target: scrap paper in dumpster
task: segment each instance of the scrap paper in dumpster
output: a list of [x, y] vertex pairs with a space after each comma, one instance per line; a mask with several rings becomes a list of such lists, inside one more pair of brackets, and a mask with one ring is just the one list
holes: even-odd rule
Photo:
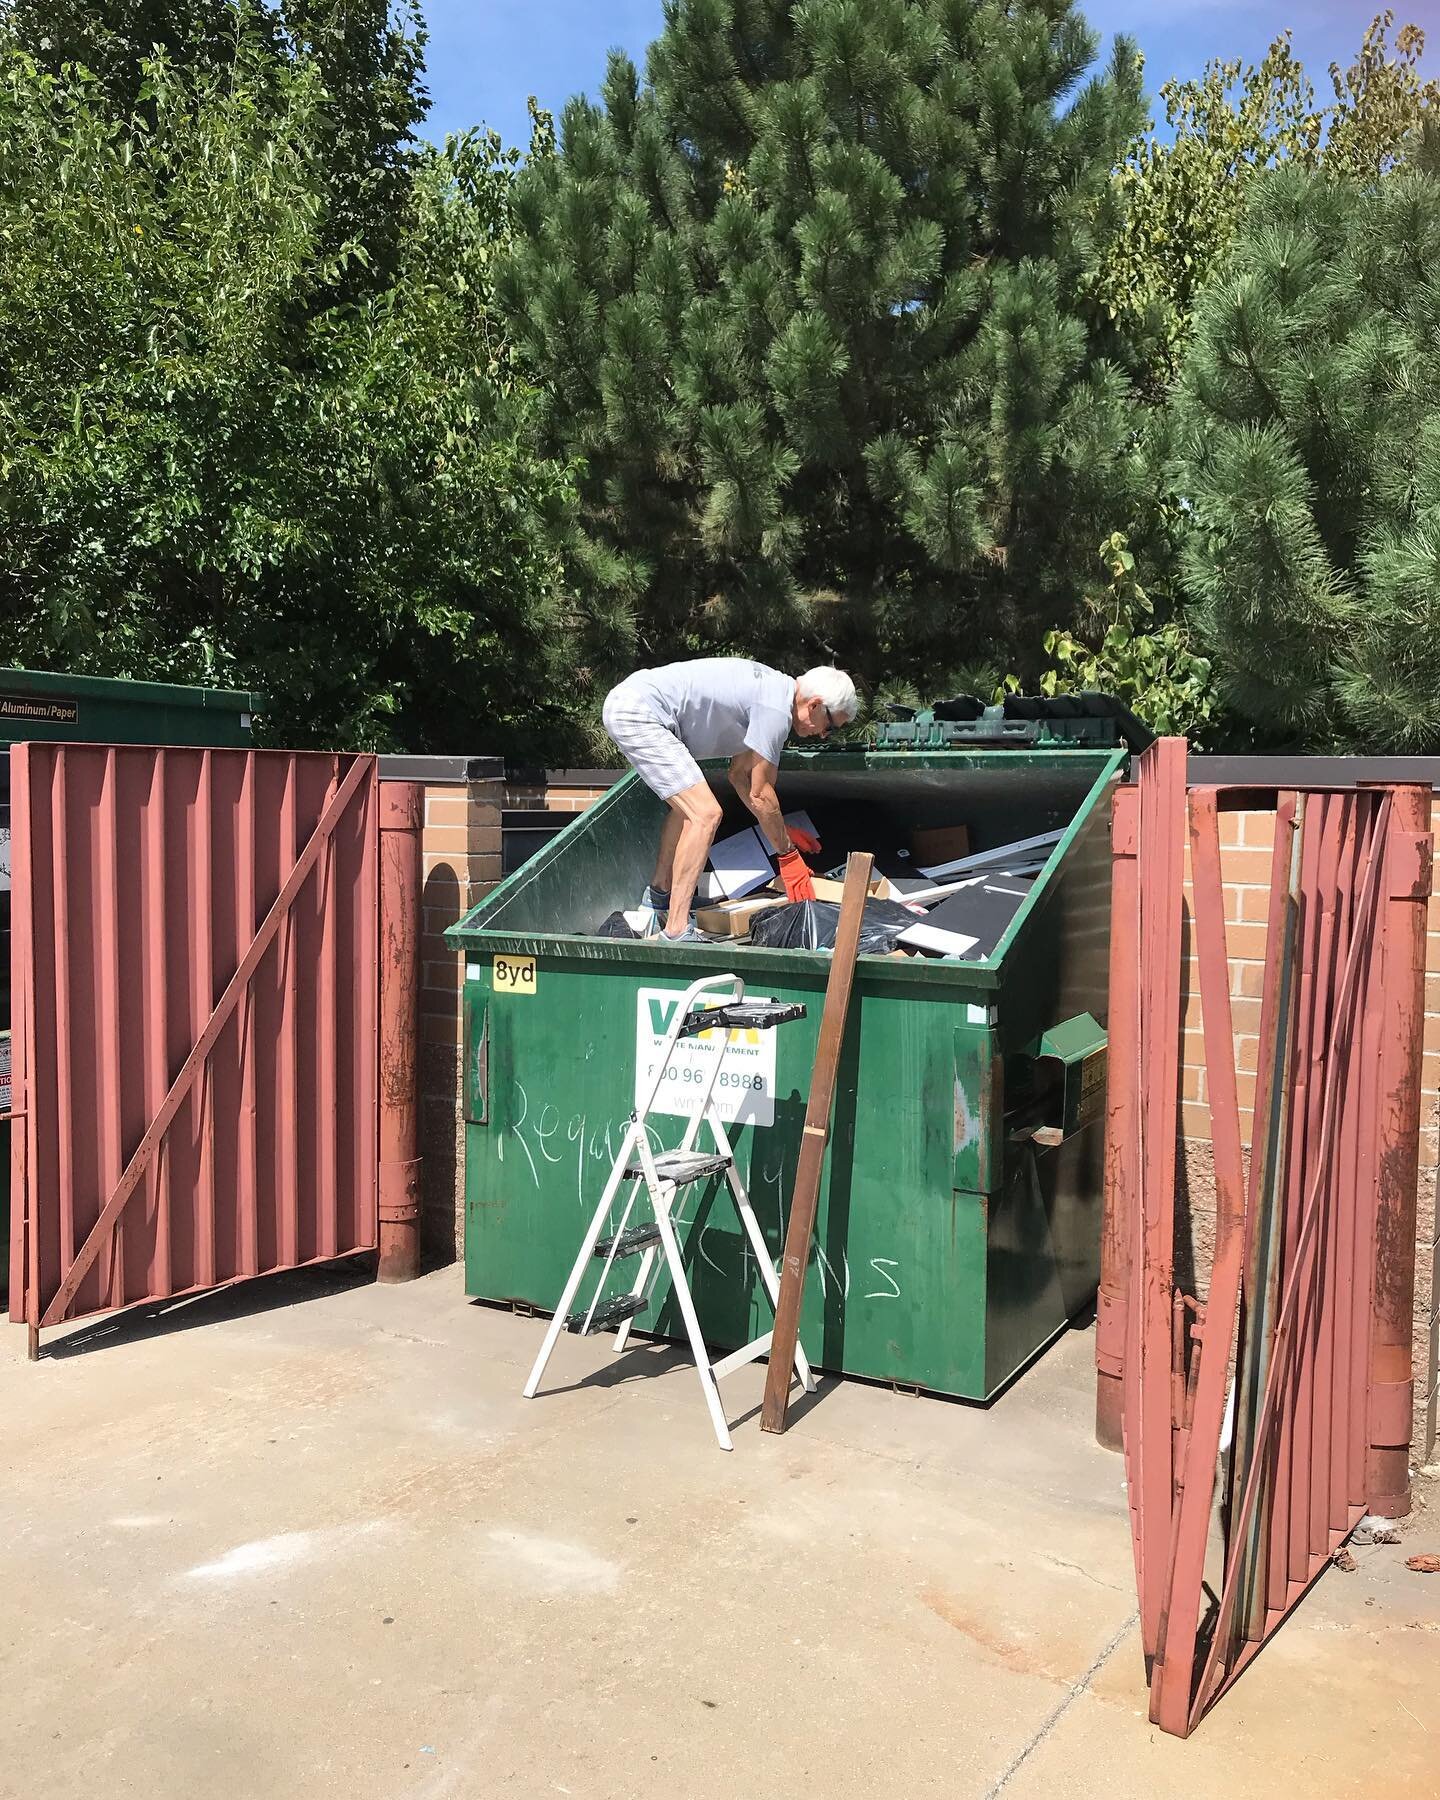
[[[772, 1030], [732, 1030], [713, 1092], [716, 1109], [723, 1122], [773, 1127], [776, 1077], [776, 1046], [780, 1033]], [[723, 1033], [716, 1031], [678, 1040], [673, 1046], [651, 1112], [689, 1119], [698, 1112], [715, 1059], [721, 1055]], [[634, 1103], [637, 1111], [643, 1107], [684, 987], [639, 989], [637, 996]]]
[[1033, 884], [1033, 878], [996, 874], [968, 884], [931, 909], [925, 921], [902, 933], [901, 943], [939, 954], [976, 960], [991, 956]]
[[723, 898], [738, 899], [773, 881], [774, 869], [757, 830], [751, 826], [740, 832], [714, 843], [710, 852], [710, 867]]
[[945, 862], [926, 866], [919, 872], [932, 881], [990, 870], [1015, 869], [1043, 866], [1062, 837], [1064, 832], [1056, 830], [970, 854]]

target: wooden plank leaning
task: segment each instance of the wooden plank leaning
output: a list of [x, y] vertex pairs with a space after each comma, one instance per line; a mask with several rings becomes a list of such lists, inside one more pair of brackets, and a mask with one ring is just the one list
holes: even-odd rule
[[828, 1141], [835, 1084], [849, 1006], [865, 900], [874, 858], [868, 853], [855, 853], [848, 857], [835, 944], [829, 972], [786, 1235], [774, 1327], [761, 1416], [761, 1430], [778, 1434], [785, 1430], [807, 1263], [817, 1210], [824, 1153]]

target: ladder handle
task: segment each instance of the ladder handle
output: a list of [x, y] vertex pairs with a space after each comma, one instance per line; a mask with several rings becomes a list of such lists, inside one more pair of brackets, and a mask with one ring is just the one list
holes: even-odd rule
[[[708, 1117], [712, 1104], [712, 1098], [719, 1071], [729, 1045], [729, 1028], [722, 1028], [723, 1038], [717, 1055], [713, 1057], [704, 1093], [696, 1110], [690, 1121], [681, 1144], [681, 1149], [685, 1151], [693, 1150], [701, 1123]], [[743, 997], [743, 982], [736, 978], [736, 998]]]
[[701, 978], [689, 986], [681, 997], [664, 1040], [653, 1080], [643, 1103], [637, 1110], [637, 1116], [643, 1123], [653, 1106], [672, 1053], [689, 1012], [700, 995], [712, 989], [729, 986], [732, 999], [743, 998], [744, 982], [734, 973]]

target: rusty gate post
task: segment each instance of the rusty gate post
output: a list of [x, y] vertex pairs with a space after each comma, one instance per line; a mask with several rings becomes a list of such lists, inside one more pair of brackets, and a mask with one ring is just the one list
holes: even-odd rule
[[1427, 912], [1432, 866], [1431, 792], [1428, 786], [1393, 786], [1379, 928], [1382, 957], [1382, 1027], [1379, 1059], [1374, 1304], [1372, 1312], [1366, 1505], [1370, 1513], [1391, 1518], [1407, 1515], [1412, 1506], [1409, 1469], [1413, 1400], [1413, 1314], [1416, 1248], [1420, 1095]]
[[422, 882], [423, 789], [419, 783], [386, 781], [379, 785], [380, 877], [380, 996], [378, 1278], [388, 1283], [415, 1279], [420, 1271], [420, 1158], [417, 1153], [420, 918]]
[[1138, 1146], [1137, 1087], [1139, 1049], [1136, 1039], [1139, 977], [1137, 839], [1138, 827], [1138, 787], [1117, 786], [1112, 799], [1112, 877], [1107, 1034], [1107, 1082], [1102, 1225], [1095, 1350], [1097, 1370], [1096, 1437], [1101, 1446], [1118, 1451], [1123, 1445], [1124, 1392], [1122, 1375], [1126, 1336], [1126, 1312], [1130, 1270], [1129, 1230], [1136, 1201]]

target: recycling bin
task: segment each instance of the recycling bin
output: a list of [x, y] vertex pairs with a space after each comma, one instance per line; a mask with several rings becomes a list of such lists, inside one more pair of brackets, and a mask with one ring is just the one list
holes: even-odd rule
[[[785, 753], [777, 785], [786, 810], [805, 809], [822, 828], [828, 863], [898, 824], [915, 831], [965, 823], [975, 852], [1058, 831], [1044, 866], [990, 955], [976, 962], [890, 954], [858, 958], [800, 1327], [806, 1354], [821, 1368], [976, 1400], [990, 1399], [1095, 1297], [1099, 1262], [1110, 874], [1109, 797], [1127, 758], [1121, 747], [823, 749]], [[476, 906], [447, 935], [464, 959], [465, 1274], [472, 1297], [553, 1309], [678, 995], [702, 972], [739, 973], [749, 995], [806, 1003], [807, 1018], [729, 1049], [720, 1100], [739, 1166], [777, 1262], [781, 1252], [828, 972], [827, 953], [729, 942], [682, 946], [593, 935], [608, 913], [634, 905], [650, 874], [664, 806], [631, 774]], [[769, 1328], [769, 1304], [722, 1178], [679, 1195], [687, 1264], [706, 1340], [730, 1348]], [[651, 1142], [673, 1149], [686, 1128], [687, 1067], [668, 1070]], [[635, 1329], [679, 1337], [679, 1315], [662, 1287]], [[726, 812], [721, 835], [748, 822], [718, 767], [706, 773]], [[633, 1271], [620, 1264], [613, 1291], [628, 1287]]]

